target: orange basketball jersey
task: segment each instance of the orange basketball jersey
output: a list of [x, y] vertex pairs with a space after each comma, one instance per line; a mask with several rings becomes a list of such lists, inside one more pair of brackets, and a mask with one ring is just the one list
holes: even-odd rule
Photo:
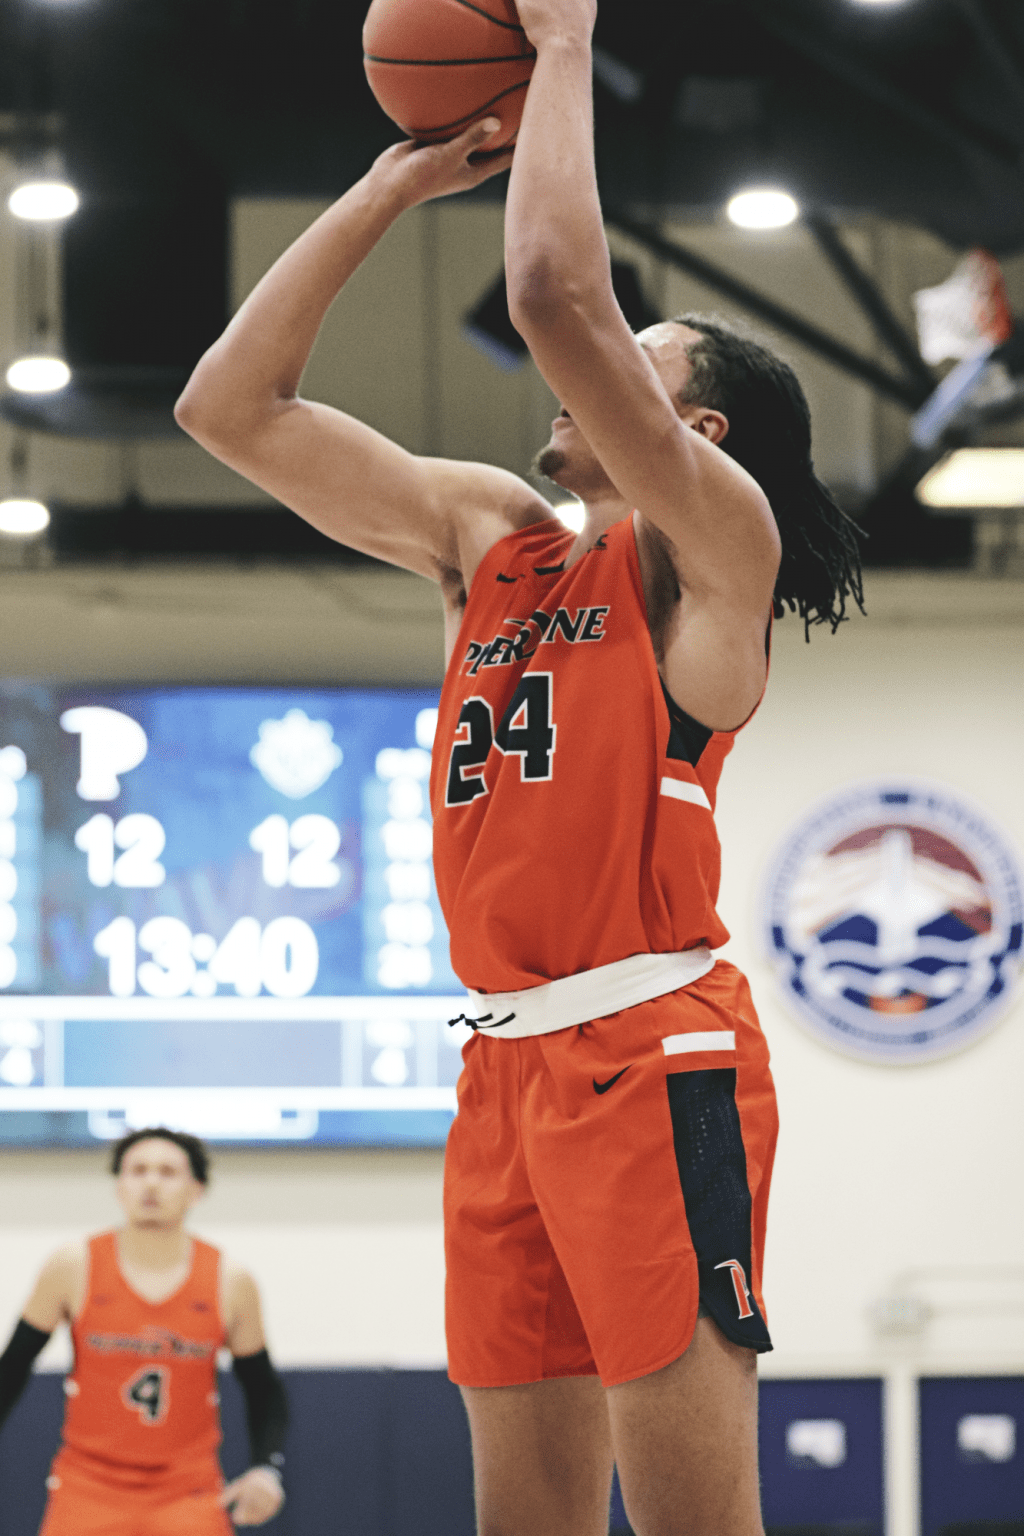
[[90, 1239], [88, 1284], [85, 1301], [71, 1328], [75, 1362], [66, 1382], [67, 1401], [59, 1461], [86, 1463], [93, 1472], [117, 1482], [151, 1481], [212, 1460], [221, 1437], [217, 1403], [216, 1354], [226, 1337], [219, 1302], [219, 1251], [193, 1238], [191, 1269], [185, 1283], [163, 1302], [150, 1303], [131, 1289], [121, 1273], [113, 1231]]
[[716, 911], [721, 858], [713, 814], [718, 779], [736, 733], [711, 732], [677, 708], [663, 689], [652, 646], [631, 517], [611, 527], [567, 572], [562, 566], [575, 535], [549, 520], [507, 536], [490, 550], [475, 575], [441, 696], [431, 779], [436, 883], [451, 937], [452, 965], [463, 982], [477, 992], [515, 991], [640, 954], [720, 946], [729, 936]]

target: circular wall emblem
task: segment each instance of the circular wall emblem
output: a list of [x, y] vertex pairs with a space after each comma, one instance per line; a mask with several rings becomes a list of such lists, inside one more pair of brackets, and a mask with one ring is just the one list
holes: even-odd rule
[[949, 1054], [986, 1033], [1007, 1003], [1022, 954], [1021, 877], [1015, 854], [1000, 831], [970, 801], [943, 787], [914, 781], [866, 782], [828, 797], [789, 833], [770, 874], [764, 903], [769, 951], [782, 989], [802, 1021], [831, 1046], [859, 1058], [882, 1063], [915, 1063]]

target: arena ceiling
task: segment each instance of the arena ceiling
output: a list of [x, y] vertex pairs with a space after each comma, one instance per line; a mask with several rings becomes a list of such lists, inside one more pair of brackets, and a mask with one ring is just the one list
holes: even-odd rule
[[[153, 397], [156, 409], [224, 322], [226, 311], [226, 209], [232, 196], [331, 196], [352, 183], [396, 133], [371, 96], [363, 74], [360, 37], [365, 0], [0, 0], [0, 142], [26, 163], [49, 146], [59, 148], [84, 205], [65, 233], [65, 348], [80, 380]], [[1024, 7], [1019, 0], [904, 0], [890, 5], [837, 0], [601, 0], [595, 66], [599, 177], [607, 210], [649, 229], [662, 218], [719, 210], [738, 184], [767, 179], [787, 186], [820, 236], [840, 220], [868, 213], [925, 228], [960, 250], [982, 244], [1003, 257], [1024, 249]], [[901, 377], [909, 397], [926, 393], [928, 382], [907, 355]], [[473, 195], [500, 196], [493, 184]]]
[[[806, 209], [831, 214], [872, 212], [925, 226], [955, 246], [985, 245], [1004, 254], [1024, 247], [1024, 7], [1016, 0], [905, 0], [891, 5], [837, 0], [601, 0], [596, 39], [602, 60], [597, 89], [599, 154], [606, 197], [632, 209], [718, 207], [737, 181], [767, 171], [783, 176]], [[23, 134], [54, 132], [66, 145], [72, 170], [86, 190], [150, 199], [181, 188], [200, 168], [232, 193], [322, 195], [347, 185], [394, 134], [366, 87], [360, 56], [364, 0], [5, 0], [0, 7], [0, 112], [19, 115]]]

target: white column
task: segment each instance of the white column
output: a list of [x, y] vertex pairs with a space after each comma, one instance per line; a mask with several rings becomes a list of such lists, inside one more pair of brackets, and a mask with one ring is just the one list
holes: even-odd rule
[[909, 1365], [897, 1365], [890, 1368], [885, 1377], [883, 1400], [883, 1428], [886, 1528], [886, 1536], [920, 1536], [919, 1404], [916, 1374]]

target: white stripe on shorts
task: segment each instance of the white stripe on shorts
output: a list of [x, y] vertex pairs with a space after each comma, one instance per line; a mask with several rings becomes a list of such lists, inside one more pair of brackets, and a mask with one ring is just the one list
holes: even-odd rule
[[735, 1050], [735, 1031], [711, 1031], [684, 1033], [663, 1037], [662, 1043], [665, 1055], [672, 1055], [702, 1052], [722, 1052]]
[[700, 785], [668, 777], [662, 777], [660, 785], [660, 793], [664, 796], [695, 804], [711, 810], [710, 802], [704, 790]]

